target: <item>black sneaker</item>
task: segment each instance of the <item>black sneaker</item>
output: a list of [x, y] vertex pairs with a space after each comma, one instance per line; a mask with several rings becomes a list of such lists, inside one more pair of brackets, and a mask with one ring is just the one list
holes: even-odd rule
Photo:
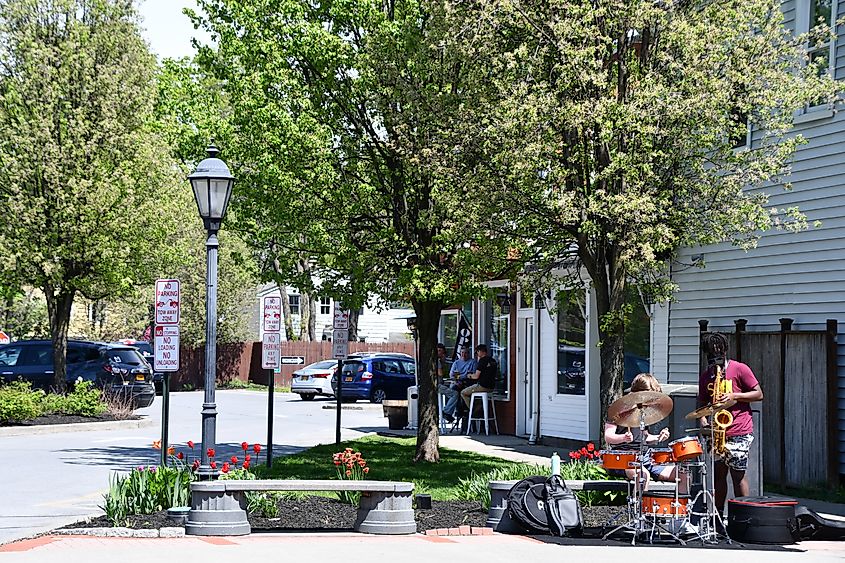
[[443, 412], [443, 417], [448, 423], [452, 423], [454, 421], [454, 417], [452, 414], [444, 413]]

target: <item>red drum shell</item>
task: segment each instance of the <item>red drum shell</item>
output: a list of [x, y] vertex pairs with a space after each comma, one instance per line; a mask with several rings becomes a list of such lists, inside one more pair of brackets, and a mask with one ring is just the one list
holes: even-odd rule
[[603, 467], [607, 469], [614, 469], [625, 470], [630, 468], [629, 463], [636, 462], [636, 452], [619, 450], [602, 450], [600, 453]]
[[671, 448], [659, 448], [650, 450], [650, 455], [653, 463], [659, 465], [671, 464], [675, 462], [674, 454]]
[[668, 444], [672, 450], [676, 461], [684, 461], [696, 458], [703, 454], [703, 450], [701, 442], [696, 437], [684, 437]]
[[642, 498], [642, 508], [643, 514], [666, 517], [687, 516], [687, 506], [689, 499], [685, 497], [679, 497], [676, 505], [674, 495], [668, 496], [655, 496], [644, 494]]

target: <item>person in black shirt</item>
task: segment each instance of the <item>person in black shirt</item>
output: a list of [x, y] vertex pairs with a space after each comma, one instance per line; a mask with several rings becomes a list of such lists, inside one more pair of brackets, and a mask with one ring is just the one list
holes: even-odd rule
[[472, 393], [479, 392], [492, 392], [495, 385], [496, 378], [498, 373], [498, 368], [496, 360], [489, 356], [487, 346], [483, 344], [478, 344], [475, 349], [478, 359], [476, 373], [468, 375], [470, 379], [475, 381], [475, 384], [467, 387], [461, 391], [461, 395], [467, 407], [469, 407]]

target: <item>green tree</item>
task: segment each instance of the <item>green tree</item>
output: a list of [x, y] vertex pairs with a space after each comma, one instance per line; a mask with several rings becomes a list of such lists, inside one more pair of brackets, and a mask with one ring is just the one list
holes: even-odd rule
[[[775, 226], [799, 229], [806, 225], [798, 210], [768, 210], [766, 190], [781, 185], [799, 137], [790, 134], [794, 113], [813, 101], [833, 99], [834, 86], [820, 64], [807, 64], [806, 46], [830, 32], [819, 26], [811, 37], [793, 37], [784, 27], [779, 0], [656, 2], [652, 0], [581, 1], [577, 0], [482, 0], [467, 16], [460, 30], [474, 71], [489, 81], [481, 102], [468, 110], [459, 139], [460, 154], [483, 154], [467, 167], [506, 187], [479, 192], [496, 215], [496, 224], [525, 239], [536, 276], [551, 284], [576, 284], [581, 276], [591, 280], [599, 315], [602, 414], [622, 392], [623, 344], [627, 314], [625, 295], [629, 285], [660, 299], [672, 293], [666, 269], [677, 248], [731, 240], [738, 244], [752, 244], [761, 230]], [[737, 149], [737, 140], [744, 140], [748, 124], [756, 131], [753, 146]], [[570, 274], [562, 279], [548, 274], [562, 269]]]
[[149, 127], [154, 96], [154, 61], [140, 35], [132, 2], [121, 0], [9, 0], [0, 3], [0, 169], [0, 213], [8, 219], [0, 223], [0, 248], [4, 254], [0, 270], [1, 286], [38, 287], [45, 295], [53, 344], [56, 388], [64, 390], [66, 342], [70, 309], [78, 293], [94, 301], [129, 291], [135, 286], [152, 282], [161, 265], [173, 259], [164, 243], [167, 235], [176, 231], [186, 207], [179, 205], [179, 190], [185, 190], [166, 149]]
[[[370, 292], [384, 299], [410, 301], [416, 313], [419, 338], [418, 378], [420, 387], [420, 409], [416, 459], [438, 461], [436, 342], [441, 310], [479, 291], [479, 282], [494, 274], [488, 264], [505, 255], [506, 239], [481, 235], [470, 241], [465, 238], [465, 225], [456, 222], [456, 209], [472, 185], [472, 177], [456, 176], [451, 168], [442, 165], [448, 129], [466, 105], [473, 103], [464, 87], [467, 67], [449, 27], [452, 15], [441, 2], [405, 0], [337, 2], [208, 0], [199, 3], [209, 15], [205, 23], [217, 39], [218, 50], [200, 50], [202, 65], [224, 83], [233, 107], [233, 137], [228, 149], [237, 161], [240, 191], [232, 198], [240, 219], [253, 221], [261, 234], [255, 238], [262, 250], [276, 250], [268, 259], [278, 261], [284, 277], [310, 284], [310, 273], [318, 273], [323, 282], [321, 293], [340, 297], [348, 308], [356, 310]], [[313, 261], [313, 271], [296, 273], [295, 263], [304, 255]], [[481, 231], [488, 225], [483, 218], [468, 220]]]

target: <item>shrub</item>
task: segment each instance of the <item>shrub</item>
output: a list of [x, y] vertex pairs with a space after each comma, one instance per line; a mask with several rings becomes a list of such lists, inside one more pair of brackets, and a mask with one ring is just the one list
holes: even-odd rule
[[115, 474], [110, 477], [109, 491], [104, 497], [104, 503], [101, 507], [112, 525], [124, 525], [129, 515], [138, 515], [149, 514], [176, 506], [187, 506], [189, 499], [189, 485], [193, 478], [192, 472], [186, 464], [178, 464], [172, 467], [138, 467], [125, 476]]
[[[277, 518], [279, 514], [278, 500], [280, 497], [279, 493], [271, 492], [246, 492], [247, 510], [250, 513], [267, 518]], [[255, 475], [247, 469], [241, 468], [232, 469], [225, 473], [219, 476], [219, 480], [249, 480], [256, 479]]]
[[103, 402], [105, 407], [105, 411], [116, 420], [126, 420], [134, 416], [134, 407], [132, 403], [132, 399], [130, 395], [126, 393], [117, 393], [103, 392]]
[[102, 392], [94, 386], [93, 382], [83, 381], [79, 378], [75, 384], [72, 392], [66, 395], [56, 394], [46, 394], [43, 403], [45, 412], [70, 415], [89, 416], [96, 416], [105, 412], [107, 408]]
[[43, 412], [42, 400], [44, 395], [42, 391], [33, 391], [29, 382], [17, 381], [0, 387], [0, 424], [20, 423], [40, 416]]
[[[344, 480], [361, 480], [365, 479], [370, 470], [360, 452], [355, 452], [350, 448], [345, 448], [344, 451], [333, 454], [333, 462], [339, 479]], [[340, 491], [336, 493], [342, 502], [355, 505], [359, 503], [361, 493], [356, 491]]]

